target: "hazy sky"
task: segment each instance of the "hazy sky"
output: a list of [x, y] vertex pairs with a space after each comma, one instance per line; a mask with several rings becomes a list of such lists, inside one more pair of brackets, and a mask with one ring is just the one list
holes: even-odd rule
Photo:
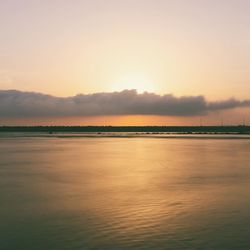
[[250, 0], [103, 0], [45, 0], [41, 1], [31, 0], [0, 0], [0, 90], [13, 89], [40, 92], [57, 96], [70, 96], [80, 93], [91, 93], [120, 91], [124, 89], [136, 89], [140, 92], [147, 91], [156, 93], [161, 95], [171, 93], [177, 96], [193, 96], [202, 95], [211, 100], [220, 100], [234, 97], [239, 100], [250, 99]]

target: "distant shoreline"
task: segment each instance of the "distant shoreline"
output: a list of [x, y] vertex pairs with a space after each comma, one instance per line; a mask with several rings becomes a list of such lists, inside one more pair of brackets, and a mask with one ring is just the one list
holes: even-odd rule
[[240, 125], [238, 126], [0, 126], [0, 133], [14, 133], [19, 132], [42, 133], [46, 133], [50, 134], [57, 133], [110, 133], [143, 133], [146, 135], [174, 134], [185, 135], [183, 134], [192, 135], [206, 134], [213, 135], [229, 135], [250, 134], [250, 126]]

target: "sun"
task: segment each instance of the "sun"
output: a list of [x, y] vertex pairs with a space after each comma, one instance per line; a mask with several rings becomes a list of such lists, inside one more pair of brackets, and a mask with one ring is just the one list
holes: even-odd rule
[[136, 89], [138, 93], [149, 92], [153, 92], [155, 91], [153, 82], [152, 81], [149, 77], [143, 74], [132, 74], [130, 75], [122, 76], [113, 83], [111, 87], [112, 89], [112, 91], [121, 91], [127, 89]]

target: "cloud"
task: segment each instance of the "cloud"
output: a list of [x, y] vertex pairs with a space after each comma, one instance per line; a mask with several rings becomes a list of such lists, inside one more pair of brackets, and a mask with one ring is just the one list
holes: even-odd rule
[[81, 94], [71, 97], [56, 97], [39, 93], [29, 92], [23, 92], [15, 90], [2, 90], [0, 93], [0, 117], [4, 118], [9, 117], [45, 117], [80, 116], [120, 115], [151, 115], [174, 116], [191, 116], [206, 115], [207, 113], [219, 110], [231, 109], [239, 107], [250, 107], [250, 100], [241, 101], [234, 99], [230, 99], [223, 101], [209, 102], [202, 96], [188, 96], [176, 97], [170, 94], [164, 95], [160, 95], [152, 93], [147, 93], [139, 94], [134, 90], [125, 90], [120, 92], [85, 94]]

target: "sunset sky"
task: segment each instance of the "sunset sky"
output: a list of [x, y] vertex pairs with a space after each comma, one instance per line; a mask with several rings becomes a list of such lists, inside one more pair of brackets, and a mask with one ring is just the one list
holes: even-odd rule
[[[7, 0], [0, 0], [0, 124], [32, 124], [127, 125], [197, 125], [201, 119], [208, 124], [219, 124], [222, 120], [229, 124], [239, 124], [244, 120], [250, 123], [250, 0], [244, 0], [82, 0]], [[37, 97], [32, 93], [25, 95], [24, 91], [51, 95], [51, 98]], [[91, 94], [101, 95], [102, 91], [106, 93], [105, 98], [98, 96], [98, 101]], [[67, 112], [62, 112], [58, 109], [62, 102]], [[113, 101], [115, 91], [119, 92], [118, 100]], [[120, 97], [130, 103], [129, 108], [125, 101], [120, 105]], [[141, 94], [145, 91], [153, 93], [152, 96]], [[136, 89], [138, 93], [130, 92], [122, 91]], [[7, 92], [3, 90], [16, 90], [21, 92]], [[200, 95], [202, 101], [196, 102]], [[53, 110], [48, 112], [43, 109]], [[118, 105], [117, 109], [112, 108]]]

